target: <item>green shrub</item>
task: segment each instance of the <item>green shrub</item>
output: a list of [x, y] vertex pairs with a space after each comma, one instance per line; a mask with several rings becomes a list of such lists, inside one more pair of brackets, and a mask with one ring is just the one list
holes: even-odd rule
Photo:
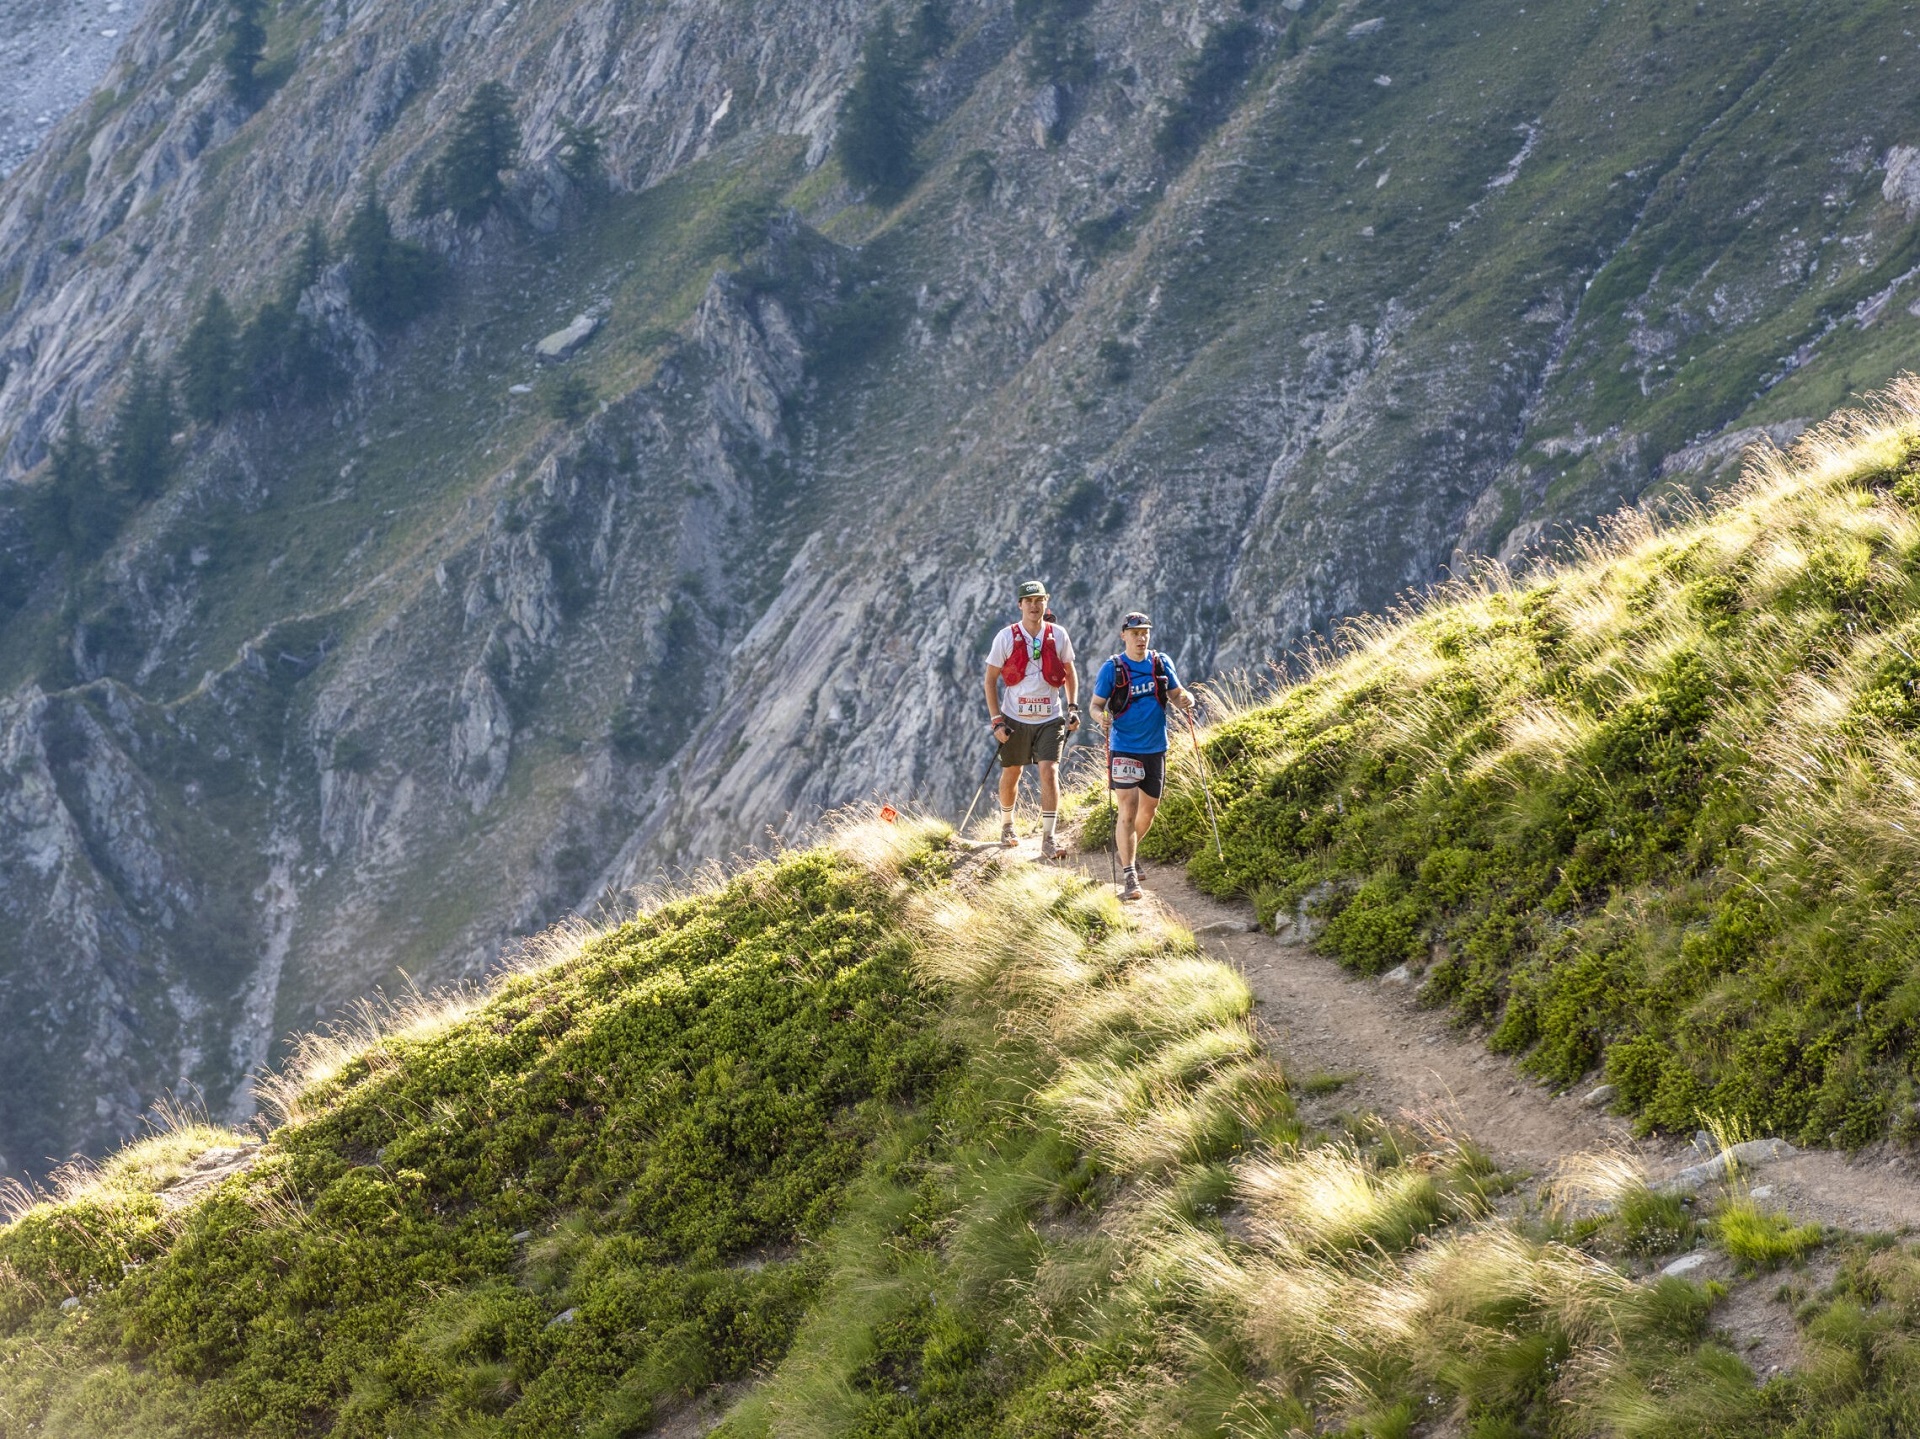
[[[1079, 22], [1090, 7], [1090, 0], [1015, 0], [1014, 17], [1025, 33], [1025, 72], [1032, 83], [1057, 85], [1069, 91], [1092, 82], [1097, 68], [1096, 55]], [[1048, 138], [1056, 141], [1064, 137], [1057, 132]]]
[[99, 451], [83, 432], [77, 406], [69, 406], [59, 434], [50, 447], [46, 480], [26, 493], [23, 506], [27, 535], [37, 557], [44, 561], [63, 554], [83, 562], [99, 554], [117, 532], [123, 506], [121, 496], [109, 490]]
[[552, 418], [572, 425], [590, 414], [598, 398], [587, 376], [573, 370], [564, 370], [541, 380], [540, 397], [543, 409]]
[[69, 1291], [87, 1296], [83, 1371], [138, 1364], [191, 1387], [192, 1426], [212, 1430], [447, 1430], [480, 1413], [508, 1417], [517, 1433], [554, 1434], [643, 1422], [654, 1404], [768, 1364], [781, 1355], [822, 1275], [802, 1240], [825, 1232], [874, 1143], [951, 1076], [957, 1052], [936, 1034], [892, 915], [899, 901], [845, 861], [817, 851], [748, 873], [715, 894], [666, 906], [598, 938], [568, 963], [512, 980], [468, 1017], [399, 1033], [315, 1075], [266, 1161], [167, 1224], [153, 1198], [44, 1206], [0, 1232], [0, 1342], [39, 1345], [64, 1322], [57, 1304]]
[[1257, 62], [1261, 39], [1258, 27], [1246, 19], [1235, 19], [1210, 30], [1198, 53], [1185, 66], [1179, 93], [1169, 104], [1151, 140], [1156, 151], [1167, 160], [1180, 163], [1191, 157], [1228, 115], [1241, 86]]
[[607, 182], [604, 154], [604, 143], [597, 126], [563, 117], [558, 121], [561, 132], [561, 144], [556, 154], [561, 170], [574, 184], [589, 195], [596, 195], [605, 189]]

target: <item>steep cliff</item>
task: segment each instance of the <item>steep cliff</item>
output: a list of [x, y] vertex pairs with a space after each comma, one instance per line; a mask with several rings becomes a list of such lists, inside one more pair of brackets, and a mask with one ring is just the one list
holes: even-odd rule
[[[835, 122], [878, 5], [287, 3], [272, 11], [258, 107], [236, 102], [218, 60], [227, 8], [210, 0], [155, 0], [99, 92], [0, 187], [0, 443], [8, 482], [4, 824], [11, 931], [0, 942], [0, 1000], [32, 1021], [0, 1060], [0, 1149], [16, 1168], [125, 1133], [152, 1094], [191, 1086], [219, 1113], [245, 1110], [244, 1073], [285, 1033], [375, 985], [477, 972], [506, 941], [624, 884], [800, 826], [824, 808], [877, 792], [952, 805], [986, 756], [972, 698], [980, 647], [1016, 577], [1042, 572], [1090, 653], [1124, 606], [1151, 606], [1165, 644], [1196, 674], [1251, 666], [1474, 555], [1521, 556], [1564, 523], [1721, 478], [1747, 439], [1783, 435], [1902, 365], [1915, 328], [1919, 49], [1898, 6], [1612, 3], [1581, 9], [1452, 4], [1152, 7], [955, 1], [901, 42], [926, 124], [913, 185], [885, 199], [856, 192], [831, 156]], [[91, 557], [31, 544], [48, 445], [69, 404], [100, 430], [139, 347], [164, 362], [216, 284], [244, 317], [277, 293], [310, 221], [338, 242], [371, 185], [452, 276], [437, 310], [399, 330], [367, 326], [339, 261], [303, 280], [298, 305], [344, 369], [334, 392], [182, 430], [176, 477]], [[510, 85], [525, 139], [502, 206], [476, 225], [404, 215], [464, 102], [488, 79]], [[563, 123], [597, 128], [610, 184], [605, 196], [568, 178]], [[600, 323], [572, 359], [543, 366], [531, 347], [584, 313]]]

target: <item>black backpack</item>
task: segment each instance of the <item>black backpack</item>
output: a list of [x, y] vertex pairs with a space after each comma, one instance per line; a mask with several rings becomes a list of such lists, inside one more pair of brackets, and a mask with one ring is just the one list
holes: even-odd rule
[[[1116, 716], [1123, 714], [1131, 704], [1132, 672], [1123, 653], [1114, 655], [1111, 660], [1115, 671], [1115, 682], [1112, 694], [1107, 699], [1107, 713]], [[1154, 698], [1164, 709], [1167, 701], [1168, 684], [1162, 658], [1158, 651], [1149, 650], [1147, 658], [1151, 661], [1154, 689]]]

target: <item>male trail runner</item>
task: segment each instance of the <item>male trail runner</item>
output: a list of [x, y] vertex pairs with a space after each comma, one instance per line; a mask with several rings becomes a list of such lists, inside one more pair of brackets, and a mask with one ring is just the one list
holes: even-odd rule
[[1192, 694], [1181, 686], [1170, 658], [1148, 648], [1152, 622], [1143, 612], [1129, 612], [1122, 620], [1123, 653], [1111, 657], [1101, 668], [1094, 684], [1093, 713], [1109, 734], [1109, 776], [1117, 807], [1115, 841], [1122, 872], [1119, 898], [1128, 901], [1142, 896], [1137, 871], [1138, 841], [1148, 832], [1163, 791], [1167, 740], [1167, 703], [1191, 713], [1195, 704]]
[[[1014, 817], [1020, 771], [1028, 764], [1038, 764], [1043, 815], [1042, 859], [1051, 859], [1062, 852], [1056, 841], [1058, 801], [1057, 767], [1064, 734], [1079, 728], [1078, 683], [1071, 642], [1065, 630], [1047, 619], [1047, 590], [1037, 579], [1019, 585], [1020, 621], [997, 632], [986, 657], [984, 692], [992, 731], [999, 746], [1000, 775], [998, 791], [1002, 822], [1001, 844], [1010, 847], [1016, 844]], [[1005, 689], [1004, 703], [997, 687]]]

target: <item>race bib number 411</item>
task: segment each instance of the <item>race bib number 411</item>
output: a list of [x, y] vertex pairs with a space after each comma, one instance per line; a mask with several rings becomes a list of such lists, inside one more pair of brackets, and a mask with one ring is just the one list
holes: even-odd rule
[[1051, 715], [1053, 706], [1051, 698], [1016, 697], [1016, 713], [1023, 718], [1037, 718]]
[[1143, 782], [1146, 777], [1145, 765], [1137, 759], [1120, 755], [1114, 755], [1111, 760], [1112, 770], [1112, 779], [1115, 784], [1138, 784]]

